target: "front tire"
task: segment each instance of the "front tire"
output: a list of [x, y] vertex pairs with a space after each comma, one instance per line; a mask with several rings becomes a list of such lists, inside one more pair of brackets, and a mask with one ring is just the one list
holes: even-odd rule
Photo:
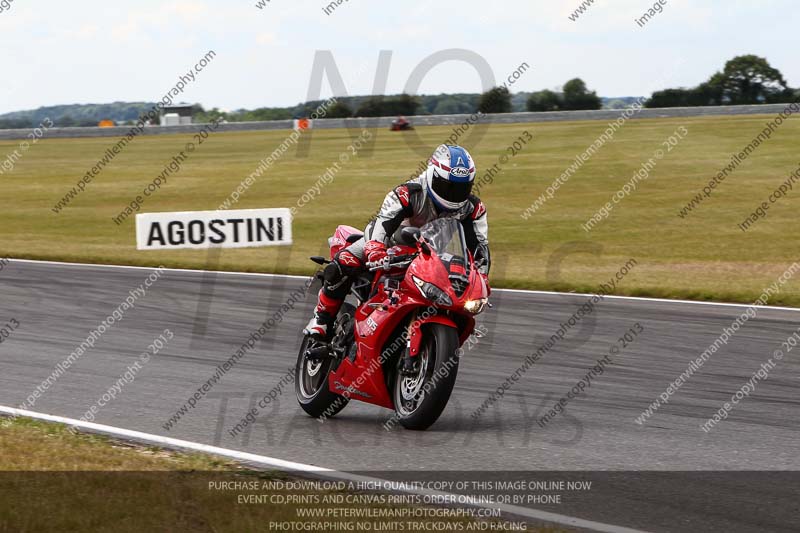
[[457, 331], [453, 328], [438, 324], [423, 325], [423, 337], [420, 353], [416, 356], [420, 358], [419, 371], [416, 376], [404, 376], [398, 371], [394, 377], [393, 398], [397, 418], [402, 426], [411, 430], [425, 430], [435, 423], [447, 405], [456, 381], [459, 360], [457, 353], [459, 345]]

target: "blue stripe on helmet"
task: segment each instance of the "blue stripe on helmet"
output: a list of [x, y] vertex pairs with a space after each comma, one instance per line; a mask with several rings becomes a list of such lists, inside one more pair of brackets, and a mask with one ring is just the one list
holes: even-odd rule
[[452, 168], [458, 166], [465, 166], [469, 168], [468, 156], [465, 150], [459, 146], [449, 146], [450, 158], [450, 167]]
[[[448, 146], [450, 154], [450, 165], [451, 169], [454, 169], [458, 167], [463, 168], [470, 169], [470, 164], [469, 157], [465, 149], [459, 146]], [[471, 177], [470, 173], [465, 176], [454, 176], [452, 170], [449, 177], [450, 180], [455, 182], [466, 183], [471, 181]]]

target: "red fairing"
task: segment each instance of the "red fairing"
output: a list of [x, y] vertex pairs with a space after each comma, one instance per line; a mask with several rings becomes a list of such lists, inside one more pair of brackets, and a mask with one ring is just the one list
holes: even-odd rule
[[[417, 320], [411, 323], [410, 345], [409, 345], [411, 357], [418, 356], [422, 343], [422, 326], [426, 324], [437, 323], [456, 329], [458, 329], [457, 324], [450, 318], [446, 316], [435, 315]], [[465, 335], [462, 339], [460, 335], [460, 342], [463, 343], [469, 335]], [[474, 323], [471, 327], [474, 328]]]
[[[350, 390], [350, 398], [392, 409], [394, 408], [387, 386], [380, 355], [388, 337], [398, 325], [403, 315], [397, 308], [391, 311], [375, 310], [362, 305], [356, 312], [355, 341], [358, 349], [355, 361], [345, 358], [329, 379], [330, 390], [339, 394], [344, 390]], [[383, 301], [388, 305], [388, 298], [379, 294], [369, 302]]]
[[[357, 355], [354, 363], [346, 357], [336, 371], [331, 374], [329, 386], [332, 391], [340, 394], [349, 387], [351, 391], [351, 398], [393, 409], [394, 405], [386, 385], [386, 381], [381, 362], [381, 354], [388, 351], [391, 346], [389, 339], [400, 324], [410, 313], [423, 310], [430, 305], [423, 297], [412, 294], [403, 294], [396, 305], [391, 304], [388, 294], [380, 288], [376, 295], [356, 310], [355, 338], [357, 347]], [[406, 339], [398, 338], [397, 347], [405, 347], [408, 343]]]
[[351, 226], [345, 225], [339, 225], [334, 234], [329, 240], [329, 244], [331, 248], [331, 259], [340, 251], [349, 245], [347, 238], [353, 235], [362, 235], [362, 231]]
[[[396, 246], [393, 250], [396, 255], [420, 252], [407, 268], [400, 282], [399, 290], [387, 292], [384, 287], [385, 271], [378, 270], [373, 281], [373, 296], [358, 307], [355, 313], [355, 335], [356, 353], [353, 359], [346, 356], [330, 375], [328, 384], [331, 391], [346, 395], [350, 398], [392, 409], [394, 405], [384, 370], [383, 357], [409, 349], [412, 357], [418, 355], [426, 324], [437, 323], [456, 329], [462, 345], [474, 331], [475, 317], [464, 309], [466, 301], [488, 298], [488, 287], [484, 278], [477, 270], [470, 255], [468, 268], [451, 262], [450, 271], [433, 250], [430, 254], [421, 252], [421, 247]], [[450, 298], [452, 305], [448, 306], [433, 303], [420, 292], [413, 277], [435, 285]], [[460, 297], [454, 292], [450, 275], [463, 276], [469, 271], [467, 288]], [[393, 269], [389, 274], [399, 272]]]

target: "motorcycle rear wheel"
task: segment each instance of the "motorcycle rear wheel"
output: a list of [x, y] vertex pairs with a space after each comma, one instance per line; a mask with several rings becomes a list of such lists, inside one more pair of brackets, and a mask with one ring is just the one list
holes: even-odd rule
[[456, 329], [439, 324], [431, 324], [423, 327], [423, 338], [419, 356], [419, 373], [415, 376], [402, 375], [398, 370], [394, 378], [393, 397], [396, 416], [402, 426], [411, 430], [425, 430], [435, 423], [444, 410], [448, 402], [456, 381], [459, 360], [457, 353], [459, 345]]
[[[320, 361], [309, 361], [305, 356], [306, 351], [315, 340], [309, 336], [305, 336], [301, 345], [295, 369], [295, 389], [298, 402], [304, 411], [314, 418], [323, 419], [331, 418], [341, 411], [349, 403], [349, 398], [330, 391], [328, 382], [334, 361], [330, 356]], [[340, 316], [346, 312], [352, 317], [356, 309], [352, 305], [345, 303], [340, 311]]]

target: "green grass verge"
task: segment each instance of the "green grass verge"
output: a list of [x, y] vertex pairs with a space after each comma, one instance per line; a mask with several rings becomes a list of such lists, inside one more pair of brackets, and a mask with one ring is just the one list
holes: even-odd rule
[[[536, 137], [480, 193], [489, 210], [494, 286], [519, 288], [594, 291], [632, 257], [639, 263], [613, 292], [628, 295], [751, 302], [797, 259], [796, 239], [791, 231], [800, 196], [793, 192], [769, 209], [768, 216], [744, 234], [737, 225], [798, 166], [796, 145], [800, 121], [789, 120], [685, 220], [676, 215], [713, 175], [760, 132], [767, 116], [631, 120], [527, 221], [520, 215], [607, 127], [602, 121], [491, 125], [479, 143], [468, 145], [481, 171], [491, 166], [526, 129]], [[24, 258], [303, 274], [314, 270], [307, 257], [322, 252], [326, 238], [339, 222], [363, 227], [390, 188], [412, 173], [423, 158], [405, 141], [417, 133], [429, 150], [450, 134], [450, 127], [426, 127], [410, 133], [378, 132], [374, 157], [353, 157], [316, 199], [299, 210], [294, 222], [295, 243], [290, 249], [226, 249], [215, 262], [203, 251], [137, 252], [132, 219], [117, 227], [112, 220], [192, 137], [186, 135], [138, 137], [59, 215], [50, 209], [116, 140], [110, 139], [46, 139], [33, 146], [3, 179], [0, 255]], [[214, 210], [287, 135], [287, 131], [214, 133], [156, 195], [147, 200], [143, 212]], [[292, 207], [351, 143], [346, 130], [315, 130], [308, 158], [299, 158], [293, 148], [243, 195], [236, 208]], [[615, 207], [609, 217], [588, 234], [580, 227], [621, 188], [641, 165], [682, 125], [690, 132], [651, 172], [651, 177]], [[800, 291], [794, 279], [769, 303], [800, 306]], [[0, 141], [0, 157], [16, 148], [17, 141]]]
[[[265, 484], [300, 482], [283, 474], [249, 470], [222, 458], [137, 445], [91, 434], [73, 433], [64, 426], [21, 418], [0, 418], [0, 532], [131, 532], [152, 531], [210, 532], [271, 531], [270, 523], [304, 523], [308, 531], [320, 530], [315, 524], [338, 523], [322, 530], [335, 531], [356, 531], [356, 522], [369, 521], [374, 528], [381, 523], [384, 531], [393, 531], [385, 525], [395, 519], [339, 517], [319, 519], [299, 516], [298, 509], [308, 507], [327, 509], [362, 508], [387, 509], [407, 506], [353, 502], [342, 504], [323, 503], [324, 496], [355, 495], [359, 493], [318, 489], [288, 491], [224, 487], [223, 483], [238, 482]], [[320, 503], [241, 501], [240, 497], [265, 495], [318, 496]], [[434, 518], [454, 531], [484, 530], [480, 525], [493, 523], [451, 517]], [[532, 532], [553, 533], [564, 530], [528, 528]], [[421, 519], [405, 519], [405, 531]]]

